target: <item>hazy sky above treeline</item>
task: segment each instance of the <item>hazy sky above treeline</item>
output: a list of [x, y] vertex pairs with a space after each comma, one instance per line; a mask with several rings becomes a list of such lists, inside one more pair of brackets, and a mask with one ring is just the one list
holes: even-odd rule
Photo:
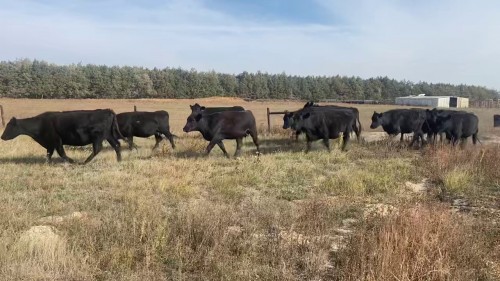
[[181, 67], [186, 69], [211, 70], [228, 73], [253, 72], [285, 73], [293, 75], [340, 75], [368, 77], [385, 76], [401, 80], [472, 84], [500, 90], [500, 1], [489, 0], [479, 1], [426, 0], [420, 1], [387, 0], [373, 1], [365, 0], [343, 1], [313, 0], [173, 0], [169, 1], [93, 0], [0, 1], [0, 60], [12, 60], [24, 58], [37, 59], [59, 64], [81, 63], [141, 66], [150, 68]]

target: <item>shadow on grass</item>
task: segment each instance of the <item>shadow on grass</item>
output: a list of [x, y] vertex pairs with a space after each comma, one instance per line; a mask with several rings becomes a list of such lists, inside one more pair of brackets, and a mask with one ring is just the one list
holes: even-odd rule
[[[38, 164], [36, 165], [43, 164], [48, 164], [46, 157], [38, 156], [20, 156], [22, 157], [1, 158], [0, 159], [0, 164], [22, 164], [31, 165]], [[61, 158], [57, 157], [53, 157], [52, 160], [52, 164], [56, 164], [65, 163], [65, 161]]]

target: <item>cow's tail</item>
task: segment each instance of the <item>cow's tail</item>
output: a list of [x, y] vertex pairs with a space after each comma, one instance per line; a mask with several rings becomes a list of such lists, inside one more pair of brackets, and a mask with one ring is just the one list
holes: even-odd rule
[[358, 131], [356, 135], [357, 135], [358, 142], [361, 138], [362, 129], [362, 125], [360, 121], [359, 115], [358, 114], [356, 122], [357, 121], [358, 123]]
[[125, 138], [121, 133], [119, 129], [117, 118], [115, 112], [111, 110], [113, 114], [112, 127], [112, 134], [114, 138], [118, 140], [121, 139], [125, 139]]

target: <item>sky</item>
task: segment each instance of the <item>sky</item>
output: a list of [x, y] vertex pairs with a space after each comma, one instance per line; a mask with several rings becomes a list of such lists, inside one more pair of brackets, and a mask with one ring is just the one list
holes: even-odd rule
[[123, 0], [0, 0], [0, 60], [37, 59], [59, 64], [73, 63], [141, 66], [151, 68], [177, 67], [237, 74], [246, 71], [252, 72], [285, 73], [292, 75], [358, 76], [364, 78], [384, 76], [400, 80], [476, 85], [500, 90], [500, 0], [354, 0], [350, 1], [322, 0], [145, 0], [141, 1]]

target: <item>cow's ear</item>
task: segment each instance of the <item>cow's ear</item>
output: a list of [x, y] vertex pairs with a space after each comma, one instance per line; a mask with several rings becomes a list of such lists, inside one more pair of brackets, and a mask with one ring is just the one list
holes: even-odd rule
[[193, 107], [195, 106], [191, 105], [190, 104], [190, 109], [193, 110]]
[[379, 113], [378, 116], [381, 117], [383, 116], [383, 113]]
[[195, 119], [197, 122], [202, 118], [202, 114], [197, 114], [195, 117]]
[[201, 106], [200, 109], [202, 111], [203, 111], [207, 108], [205, 106]]
[[308, 112], [306, 113], [303, 115], [302, 114], [303, 119], [306, 119], [310, 117], [310, 113]]

